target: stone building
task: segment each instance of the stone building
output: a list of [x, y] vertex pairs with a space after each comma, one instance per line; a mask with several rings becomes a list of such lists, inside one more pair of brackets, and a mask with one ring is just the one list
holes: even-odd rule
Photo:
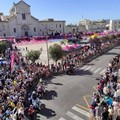
[[116, 32], [116, 30], [119, 31], [120, 31], [120, 19], [116, 20], [111, 20], [110, 19], [109, 30], [115, 30]]
[[105, 19], [99, 20], [94, 21], [96, 20], [93, 21], [88, 19], [83, 19], [83, 20], [79, 22], [79, 24], [84, 25], [87, 31], [91, 31], [95, 32], [96, 31], [101, 31], [99, 32], [106, 30], [106, 25], [108, 25], [110, 21], [111, 20], [103, 20]]
[[53, 33], [58, 32], [62, 34], [66, 33], [65, 32], [65, 21], [56, 21], [52, 19], [44, 20], [42, 21], [38, 19], [31, 15], [30, 6], [22, 0], [20, 0], [17, 4], [13, 3], [13, 5], [9, 12], [10, 14], [7, 16], [6, 16], [2, 13], [0, 13], [0, 36], [13, 36], [17, 37], [22, 36], [33, 36], [44, 35]]

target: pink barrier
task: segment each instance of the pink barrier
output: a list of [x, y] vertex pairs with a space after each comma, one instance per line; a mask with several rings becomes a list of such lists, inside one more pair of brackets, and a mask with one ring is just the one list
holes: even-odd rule
[[76, 49], [80, 48], [80, 45], [78, 44], [73, 44], [71, 45], [66, 45], [65, 47], [61, 48], [66, 51], [70, 51], [72, 49]]
[[11, 55], [11, 61], [10, 66], [11, 72], [14, 65], [14, 61], [15, 55], [13, 51]]
[[24, 40], [19, 43], [14, 44], [17, 46], [25, 45], [32, 44], [44, 43], [46, 41], [44, 40], [37, 41], [35, 40], [28, 41]]

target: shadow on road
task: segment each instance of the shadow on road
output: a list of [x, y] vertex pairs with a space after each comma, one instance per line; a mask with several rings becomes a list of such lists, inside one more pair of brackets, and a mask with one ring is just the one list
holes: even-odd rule
[[73, 74], [73, 76], [76, 75], [81, 75], [79, 76], [88, 75], [93, 75], [93, 73], [88, 70], [86, 70], [76, 69]]
[[57, 83], [52, 82], [48, 84], [60, 85], [62, 86], [64, 84], [58, 83]]
[[113, 49], [120, 49], [120, 47], [116, 47]]
[[91, 65], [89, 66], [94, 65], [96, 65], [92, 63], [88, 63], [83, 65]]
[[[41, 115], [46, 117], [48, 119], [52, 117], [56, 116], [55, 110], [54, 112], [52, 109], [46, 108], [47, 107], [43, 104], [42, 103], [42, 108], [38, 113], [38, 114], [42, 114]], [[40, 118], [35, 119], [38, 120], [40, 120]]]
[[105, 55], [117, 55], [117, 53], [113, 52], [109, 52], [107, 53], [103, 54]]
[[49, 100], [55, 99], [53, 98], [56, 97], [57, 97], [57, 92], [54, 90], [49, 90], [51, 91], [46, 90], [44, 97], [44, 99]]

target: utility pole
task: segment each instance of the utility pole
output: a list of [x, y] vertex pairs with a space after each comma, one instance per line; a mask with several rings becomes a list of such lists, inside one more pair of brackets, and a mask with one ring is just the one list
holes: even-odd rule
[[[46, 34], [46, 50], [47, 50], [47, 63], [48, 63], [48, 67], [49, 67], [48, 38], [47, 38], [47, 34]], [[47, 32], [46, 32], [47, 33]]]

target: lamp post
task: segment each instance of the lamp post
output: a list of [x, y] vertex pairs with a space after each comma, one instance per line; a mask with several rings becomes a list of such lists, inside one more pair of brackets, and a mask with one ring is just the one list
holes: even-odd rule
[[[46, 34], [46, 50], [47, 50], [47, 63], [48, 63], [48, 68], [49, 68], [48, 38], [47, 38], [47, 34]], [[47, 33], [47, 32], [46, 32]]]

